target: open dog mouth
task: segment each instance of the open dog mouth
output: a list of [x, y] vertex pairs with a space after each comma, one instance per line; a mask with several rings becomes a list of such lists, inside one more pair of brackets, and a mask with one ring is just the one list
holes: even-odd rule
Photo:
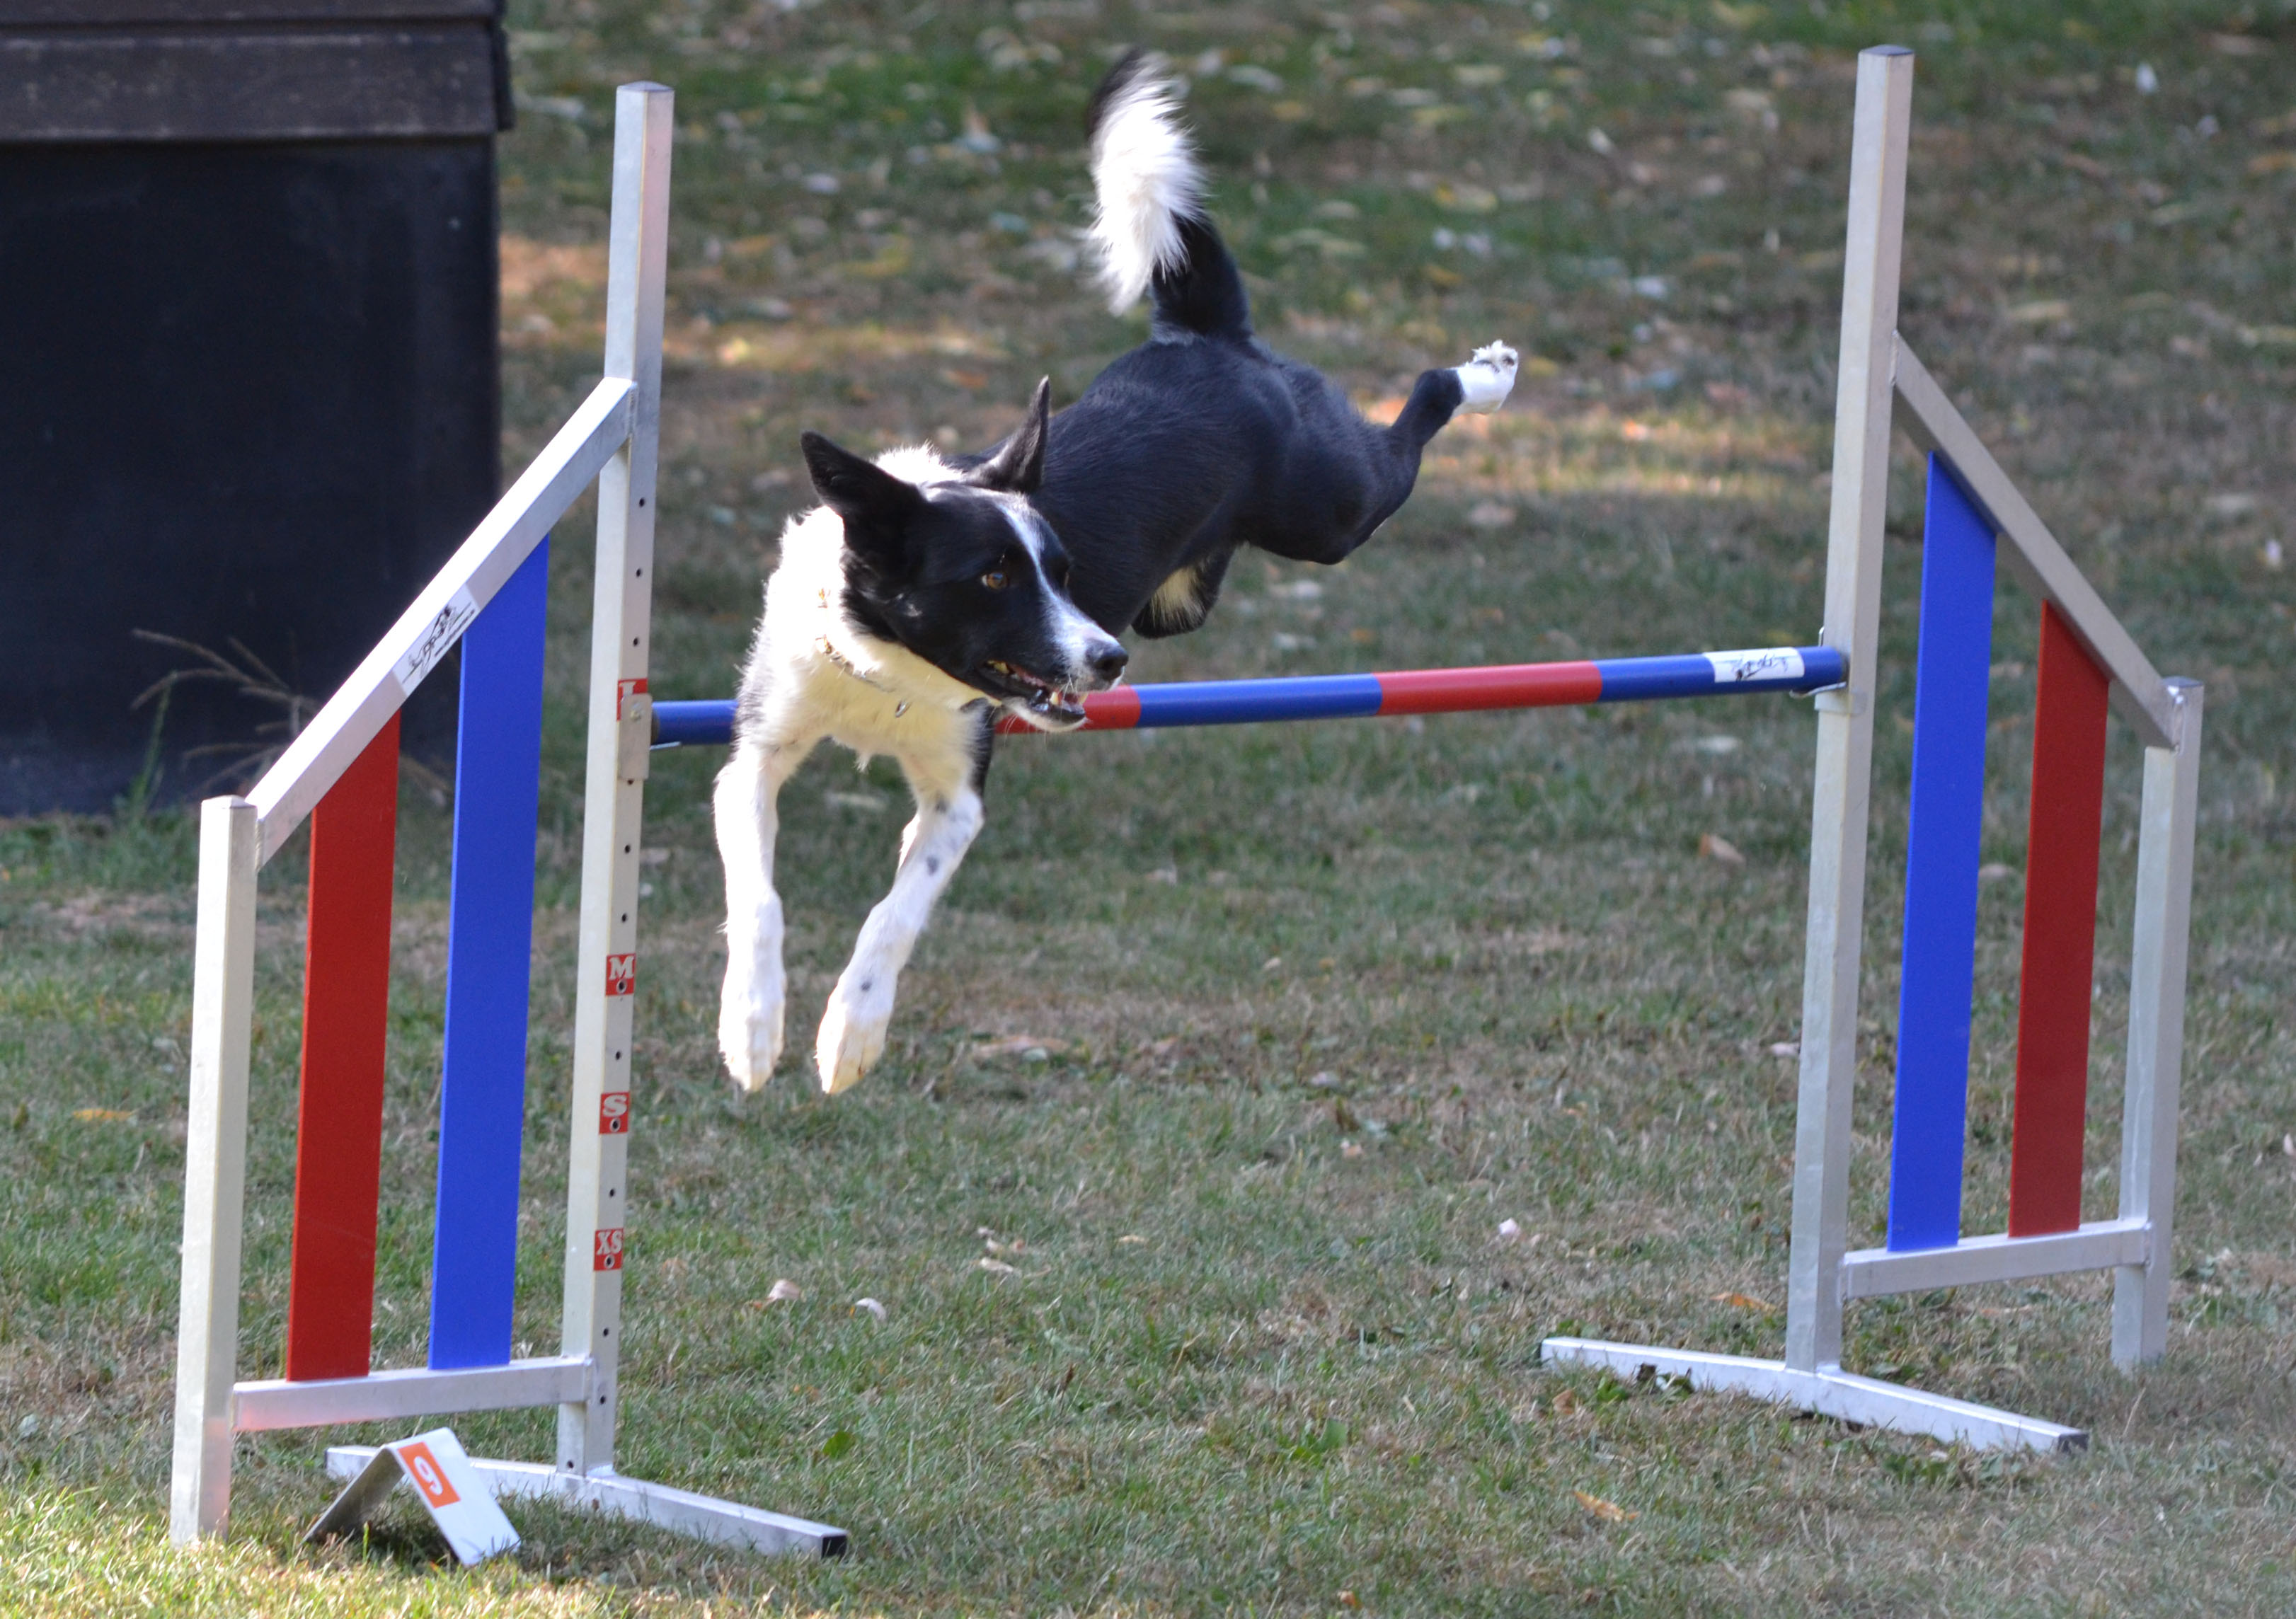
[[1022, 712], [1032, 722], [1062, 728], [1082, 724], [1086, 716], [1081, 694], [1075, 690], [1050, 682], [1027, 670], [1000, 659], [987, 659], [981, 666], [982, 683]]

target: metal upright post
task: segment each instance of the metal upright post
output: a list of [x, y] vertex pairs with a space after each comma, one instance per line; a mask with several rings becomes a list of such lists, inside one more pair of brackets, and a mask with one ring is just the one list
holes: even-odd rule
[[201, 806], [176, 1406], [170, 1501], [170, 1536], [181, 1543], [221, 1529], [229, 1504], [241, 1264], [258, 839], [256, 808], [242, 797], [217, 797]]
[[2174, 747], [2145, 749], [2131, 971], [2120, 1202], [2120, 1217], [2145, 1221], [2149, 1238], [2145, 1263], [2116, 1269], [2111, 1352], [2115, 1363], [2128, 1370], [2161, 1355], [2166, 1339], [2190, 908], [2203, 690], [2195, 681], [2167, 681], [2181, 719]]
[[558, 1455], [561, 1470], [583, 1475], [611, 1469], [617, 1409], [621, 1282], [643, 788], [651, 743], [647, 674], [674, 95], [665, 86], [638, 82], [618, 90], [604, 371], [634, 385], [630, 439], [600, 474], [575, 1031], [562, 1353], [591, 1358], [595, 1369], [586, 1402], [560, 1406]]
[[1847, 688], [1819, 696], [1784, 1365], [1802, 1372], [1839, 1364], [1842, 1304], [1838, 1276], [1846, 1235], [1877, 646], [1913, 61], [1903, 46], [1865, 50], [1857, 62], [1823, 642], [1845, 654], [1850, 676]]

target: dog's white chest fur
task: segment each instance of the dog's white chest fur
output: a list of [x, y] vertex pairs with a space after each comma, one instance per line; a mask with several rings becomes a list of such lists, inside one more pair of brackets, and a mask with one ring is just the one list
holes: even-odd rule
[[834, 515], [817, 509], [784, 535], [783, 560], [768, 582], [755, 670], [767, 677], [744, 696], [754, 701], [764, 732], [781, 746], [806, 747], [825, 736], [865, 756], [904, 753], [917, 747], [963, 746], [964, 726], [950, 724], [961, 710], [985, 699], [977, 691], [898, 645], [857, 634], [846, 616], [840, 527]]

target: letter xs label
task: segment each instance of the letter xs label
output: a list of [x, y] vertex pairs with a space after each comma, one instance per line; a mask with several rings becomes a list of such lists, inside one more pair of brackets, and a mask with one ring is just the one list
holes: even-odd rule
[[624, 1228], [608, 1228], [597, 1230], [594, 1234], [594, 1270], [599, 1271], [619, 1271], [623, 1266], [624, 1245]]
[[606, 959], [606, 993], [609, 997], [635, 995], [636, 954], [631, 953], [621, 954], [609, 954]]

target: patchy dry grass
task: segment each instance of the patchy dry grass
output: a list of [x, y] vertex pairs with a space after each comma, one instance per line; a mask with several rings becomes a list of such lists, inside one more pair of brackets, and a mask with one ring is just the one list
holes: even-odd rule
[[[992, 784], [991, 823], [913, 968], [885, 1067], [827, 1105], [792, 1067], [770, 1095], [737, 1102], [714, 1071], [717, 877], [703, 756], [664, 756], [649, 796], [650, 867], [622, 1463], [850, 1527], [848, 1564], [807, 1568], [523, 1512], [518, 1561], [468, 1576], [401, 1508], [365, 1547], [301, 1550], [324, 1491], [316, 1435], [265, 1437], [242, 1449], [234, 1534], [194, 1558], [160, 1536], [189, 976], [191, 837], [176, 814], [0, 828], [0, 1611], [2282, 1613], [2296, 1603], [2287, 1527], [2296, 1053], [2291, 999], [2292, 20], [2218, 5], [1013, 5], [523, 0], [512, 9], [523, 127], [504, 143], [504, 308], [512, 465], [587, 386], [595, 352], [611, 86], [641, 75], [680, 91], [656, 688], [726, 691], [782, 519], [800, 501], [794, 437], [814, 426], [863, 446], [1006, 429], [1040, 374], [1068, 399], [1135, 336], [1078, 286], [1083, 99], [1115, 43], [1145, 38], [1193, 78], [1218, 209], [1277, 343], [1329, 367], [1367, 406], [1504, 334], [1526, 352], [1506, 414], [1440, 440], [1413, 505], [1338, 571], [1246, 562], [1205, 633], [1140, 649], [1142, 679], [1634, 652], [1759, 643], [1816, 631], [1852, 51], [1886, 37], [1921, 49], [1904, 327], [2163, 667], [2210, 682], [2177, 1284], [2171, 1353], [2135, 1380], [2106, 1358], [2103, 1292], [2092, 1279], [1864, 1304], [1849, 1321], [1859, 1368], [2092, 1427], [2095, 1449], [2065, 1462], [1990, 1461], [1728, 1402], [1536, 1369], [1538, 1337], [1569, 1322], [1590, 1332], [1774, 1353], [1781, 1329], [1810, 726], [1786, 701], [1014, 742]], [[554, 1344], [580, 748], [582, 520], [558, 547], [520, 1324], [521, 1347]], [[425, 794], [405, 803], [378, 1352], [406, 1363], [423, 1337], [447, 817]], [[2033, 613], [2005, 591], [1986, 856], [1966, 1221], [1997, 1227], [2004, 1204]], [[1898, 467], [1864, 1029], [1859, 1237], [1879, 1230], [1907, 752], [1919, 467]], [[791, 788], [783, 836], [796, 1030], [890, 870], [899, 789], [825, 756]], [[291, 852], [268, 882], [262, 917], [245, 1370], [276, 1364], [287, 1236], [301, 895]], [[2136, 771], [2116, 732], [2098, 982], [2090, 1212], [2112, 1206]], [[475, 1447], [540, 1453], [544, 1415], [458, 1424]]]

